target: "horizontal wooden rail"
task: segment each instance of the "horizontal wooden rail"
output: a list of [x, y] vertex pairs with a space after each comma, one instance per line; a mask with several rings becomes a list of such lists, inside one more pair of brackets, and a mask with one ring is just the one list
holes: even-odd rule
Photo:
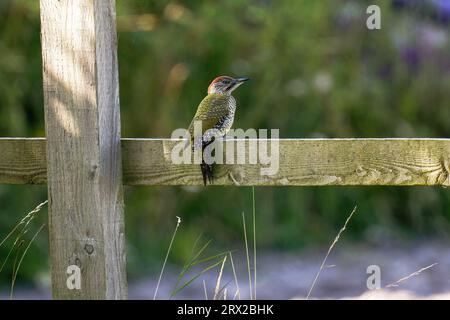
[[[431, 186], [435, 185], [450, 186], [450, 139], [403, 139], [279, 139], [279, 172], [273, 176], [262, 176], [259, 169], [268, 165], [254, 164], [217, 165], [215, 185], [301, 186], [344, 185], [378, 185], [407, 186], [418, 185]], [[173, 164], [170, 157], [172, 148], [176, 142], [169, 139], [122, 139], [123, 169], [124, 181], [125, 185], [203, 185], [199, 166], [194, 164], [184, 165]], [[46, 165], [45, 138], [0, 138], [0, 184], [46, 184]]]

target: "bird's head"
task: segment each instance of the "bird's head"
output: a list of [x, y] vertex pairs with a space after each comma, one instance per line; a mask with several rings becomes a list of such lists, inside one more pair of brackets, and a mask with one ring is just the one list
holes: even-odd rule
[[229, 94], [243, 83], [250, 79], [244, 77], [238, 78], [234, 78], [227, 76], [219, 76], [212, 81], [208, 88], [208, 94], [218, 93], [219, 94]]

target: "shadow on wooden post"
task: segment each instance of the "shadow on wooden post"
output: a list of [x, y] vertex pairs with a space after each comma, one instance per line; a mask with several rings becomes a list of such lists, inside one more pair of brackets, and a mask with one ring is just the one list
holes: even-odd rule
[[[115, 24], [115, 1], [67, 0], [40, 0], [46, 133], [47, 137], [47, 177], [49, 201], [49, 226], [53, 297], [57, 299], [125, 299], [127, 295], [124, 243], [123, 200], [120, 136], [120, 115], [117, 56], [117, 40]], [[67, 284], [69, 276], [68, 267], [72, 265], [78, 266], [81, 271], [81, 288], [70, 289]]]

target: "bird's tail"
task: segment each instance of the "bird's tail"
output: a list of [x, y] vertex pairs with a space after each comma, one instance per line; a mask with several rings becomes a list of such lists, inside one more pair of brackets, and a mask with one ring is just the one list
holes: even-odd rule
[[203, 178], [204, 185], [206, 186], [207, 182], [208, 182], [211, 184], [213, 184], [214, 177], [213, 170], [213, 166], [212, 164], [208, 164], [203, 161], [202, 160], [202, 164], [200, 165]]
[[214, 179], [213, 164], [207, 164], [204, 159], [204, 155], [203, 153], [205, 148], [215, 140], [213, 139], [209, 141], [203, 141], [202, 146], [202, 161], [201, 165], [200, 165], [203, 178], [204, 185], [206, 186], [208, 181], [211, 184], [213, 184]]

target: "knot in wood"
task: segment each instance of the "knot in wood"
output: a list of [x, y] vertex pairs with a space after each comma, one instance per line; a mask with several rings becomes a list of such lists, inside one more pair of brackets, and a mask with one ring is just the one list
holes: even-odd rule
[[90, 255], [94, 252], [94, 246], [90, 244], [86, 244], [84, 248], [86, 252]]

